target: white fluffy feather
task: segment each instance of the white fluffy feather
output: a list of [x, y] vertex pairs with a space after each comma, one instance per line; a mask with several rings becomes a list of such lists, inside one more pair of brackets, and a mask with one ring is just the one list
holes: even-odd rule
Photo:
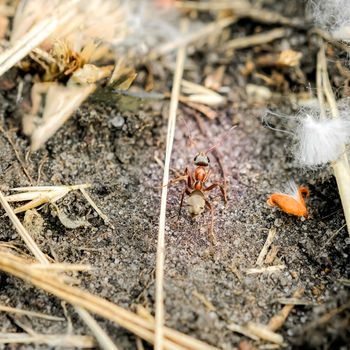
[[350, 41], [350, 0], [310, 0], [311, 12], [316, 24], [330, 32], [330, 33], [335, 39], [339, 39], [347, 41]]
[[294, 180], [290, 180], [284, 187], [283, 192], [277, 192], [279, 193], [288, 195], [296, 199], [297, 201], [299, 198], [298, 187]]
[[306, 116], [300, 119], [296, 134], [297, 140], [297, 148], [295, 154], [295, 156], [299, 163], [304, 166], [313, 167], [319, 166], [335, 160], [339, 157], [344, 150], [344, 146], [350, 141], [350, 120], [346, 118], [342, 117], [335, 119], [324, 118], [324, 120], [306, 113]]

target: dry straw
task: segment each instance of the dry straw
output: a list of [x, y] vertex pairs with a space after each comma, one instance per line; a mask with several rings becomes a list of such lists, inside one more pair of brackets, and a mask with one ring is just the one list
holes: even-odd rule
[[[339, 118], [339, 112], [333, 91], [329, 79], [324, 45], [322, 42], [317, 59], [317, 73], [318, 91], [318, 95], [321, 111], [323, 111], [321, 114], [325, 115], [324, 108], [325, 110], [325, 98], [329, 105], [331, 114], [333, 118]], [[336, 160], [332, 162], [332, 166], [337, 183], [338, 188], [343, 208], [345, 218], [349, 235], [350, 235], [350, 167], [344, 144], [341, 156]]]
[[[39, 262], [44, 265], [49, 265], [49, 261], [45, 255], [42, 252], [28, 232], [21, 223], [1, 192], [0, 190], [0, 202], [4, 208], [7, 214], [17, 230], [23, 240], [26, 244], [28, 248]], [[80, 308], [76, 309], [76, 310], [84, 321], [89, 327], [96, 338], [100, 344], [104, 349], [116, 349], [108, 336], [97, 323], [92, 317], [91, 315], [85, 312]], [[43, 272], [39, 270], [36, 271], [43, 275]]]
[[163, 289], [165, 250], [165, 227], [166, 213], [167, 191], [169, 180], [169, 174], [171, 155], [173, 144], [176, 121], [176, 115], [178, 104], [181, 84], [186, 54], [186, 47], [182, 46], [178, 51], [172, 91], [169, 110], [168, 130], [167, 134], [165, 160], [163, 176], [163, 182], [161, 198], [161, 204], [158, 236], [156, 270], [156, 308], [155, 323], [156, 327], [155, 332], [155, 350], [162, 350], [164, 341], [163, 339], [164, 333], [163, 327], [164, 319]]
[[[91, 294], [76, 287], [73, 287], [65, 283], [63, 279], [57, 275], [53, 275], [34, 268], [25, 260], [3, 251], [0, 251], [0, 270], [13, 275], [26, 281], [74, 305], [114, 322], [152, 344], [154, 343], [154, 336], [155, 324], [152, 319], [146, 319], [116, 305], [100, 297]], [[212, 350], [216, 348], [169, 328], [164, 327], [164, 349], [175, 350], [185, 349], [202, 350]]]

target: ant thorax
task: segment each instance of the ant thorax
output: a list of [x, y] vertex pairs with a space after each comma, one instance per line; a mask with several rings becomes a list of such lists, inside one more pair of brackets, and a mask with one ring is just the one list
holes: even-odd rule
[[205, 167], [209, 166], [210, 160], [208, 156], [205, 153], [201, 152], [197, 154], [194, 159], [194, 164], [197, 166], [201, 166]]

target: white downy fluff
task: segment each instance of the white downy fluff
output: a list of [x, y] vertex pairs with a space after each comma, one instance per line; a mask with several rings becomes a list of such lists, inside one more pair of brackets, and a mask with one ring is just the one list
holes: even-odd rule
[[279, 192], [277, 193], [288, 195], [296, 199], [297, 201], [299, 198], [298, 187], [294, 180], [290, 179], [292, 180], [287, 181], [289, 182], [284, 186], [283, 192]]
[[299, 120], [299, 125], [296, 131], [297, 143], [297, 147], [295, 152], [295, 156], [300, 165], [304, 166], [313, 167], [324, 165], [329, 162], [336, 160], [344, 150], [344, 145], [350, 142], [350, 120], [342, 116], [336, 119], [326, 118], [322, 119], [318, 116], [314, 116], [310, 114], [307, 114]]
[[315, 23], [326, 30], [336, 39], [340, 39], [346, 41], [350, 41], [350, 0], [310, 0], [310, 9], [311, 14], [314, 19]]

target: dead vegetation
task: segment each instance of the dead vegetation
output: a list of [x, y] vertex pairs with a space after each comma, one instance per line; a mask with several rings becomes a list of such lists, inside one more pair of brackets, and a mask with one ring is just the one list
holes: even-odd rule
[[[134, 336], [129, 348], [145, 349], [144, 340], [157, 350], [212, 349], [264, 349], [289, 348], [308, 344], [308, 334], [316, 334], [319, 327], [326, 329], [334, 318], [340, 323], [348, 317], [348, 276], [344, 274], [347, 254], [343, 252], [335, 277], [327, 277], [332, 270], [324, 251], [335, 237], [350, 224], [349, 168], [346, 145], [342, 143], [340, 156], [330, 160], [342, 203], [335, 233], [331, 232], [321, 246], [322, 261], [319, 266], [319, 256], [306, 256], [302, 271], [310, 260], [321, 272], [320, 282], [309, 289], [299, 276], [303, 272], [293, 270], [293, 253], [288, 254], [290, 239], [283, 237], [296, 226], [305, 225], [312, 233], [312, 224], [300, 220], [274, 219], [261, 205], [259, 214], [252, 209], [250, 226], [255, 229], [258, 215], [262, 226], [266, 217], [273, 223], [267, 226], [266, 243], [251, 241], [255, 253], [247, 253], [248, 229], [241, 233], [234, 222], [229, 228], [193, 248], [203, 251], [203, 270], [208, 261], [222, 264], [220, 269], [212, 269], [212, 276], [227, 270], [236, 283], [228, 289], [229, 300], [209, 298], [210, 290], [202, 290], [186, 274], [167, 269], [167, 253], [180, 267], [181, 250], [174, 254], [176, 235], [183, 220], [169, 217], [167, 207], [173, 201], [171, 166], [174, 155], [173, 145], [183, 122], [176, 115], [188, 114], [184, 124], [189, 141], [194, 143], [191, 126], [195, 125], [196, 134], [212, 144], [210, 126], [224, 134], [225, 113], [231, 118], [227, 130], [238, 122], [248, 129], [258, 125], [249, 121], [251, 115], [238, 116], [242, 103], [261, 114], [268, 102], [275, 107], [276, 126], [267, 118], [268, 131], [293, 133], [293, 117], [281, 115], [279, 108], [302, 109], [306, 105], [318, 105], [322, 117], [339, 118], [338, 99], [348, 97], [350, 76], [343, 58], [348, 49], [338, 29], [335, 36], [315, 27], [303, 10], [289, 4], [284, 11], [276, 2], [239, 0], [225, 1], [154, 1], [150, 2], [99, 0], [89, 1], [69, 0], [51, 1], [34, 0], [30, 1], [0, 1], [0, 83], [4, 100], [15, 89], [18, 111], [14, 120], [2, 113], [0, 129], [4, 148], [9, 146], [21, 170], [20, 182], [13, 189], [13, 180], [6, 183], [6, 173], [13, 165], [5, 166], [1, 184], [0, 202], [23, 244], [3, 236], [0, 243], [0, 270], [55, 297], [61, 304], [64, 316], [29, 310], [15, 297], [8, 305], [2, 300], [0, 308], [9, 324], [20, 332], [0, 326], [0, 344], [31, 344], [55, 347], [120, 349], [111, 333], [118, 325]], [[63, 228], [78, 236], [100, 226], [101, 239], [128, 231], [147, 233], [125, 225], [134, 215], [158, 228], [157, 251], [151, 265], [155, 268], [147, 282], [141, 282], [142, 292], [119, 304], [113, 301], [108, 290], [89, 288], [96, 267], [78, 259], [73, 263], [60, 260], [54, 241], [41, 246], [36, 240], [48, 234], [47, 227], [58, 220]], [[63, 165], [98, 154], [91, 162], [114, 175], [118, 168], [133, 169], [133, 173], [125, 173], [120, 183], [134, 194], [146, 190], [139, 186], [142, 167], [142, 180], [162, 192], [156, 206], [141, 211], [142, 195], [130, 206], [124, 219], [116, 220], [124, 212], [108, 198], [95, 199], [86, 189], [93, 188], [83, 174], [67, 175], [76, 185], [65, 185], [58, 175], [40, 177], [48, 147], [47, 173], [57, 157]], [[74, 160], [53, 151], [59, 129], [72, 128], [69, 119], [98, 100], [109, 112], [141, 109], [153, 119], [141, 125], [116, 113], [110, 123], [124, 137], [116, 140], [112, 134], [104, 140], [99, 139], [100, 131], [106, 128], [97, 113], [88, 113], [86, 130], [79, 130], [85, 143], [81, 149], [78, 141], [63, 135], [76, 151]], [[246, 189], [240, 193], [253, 193], [255, 202], [265, 203], [270, 189], [259, 193], [257, 184], [261, 176], [247, 167], [235, 177], [226, 171], [227, 153], [215, 148], [223, 140], [211, 146], [226, 190], [228, 177]], [[153, 163], [163, 171], [163, 180], [144, 173], [146, 160], [142, 160], [142, 153], [154, 137], [154, 118], [165, 113], [168, 125], [164, 157], [161, 156], [162, 142], [157, 140], [157, 151], [152, 154]], [[317, 201], [312, 199], [305, 204], [300, 192], [302, 208], [295, 210], [294, 196], [274, 193], [283, 212], [316, 221], [325, 232], [326, 225], [317, 213]], [[168, 326], [184, 306], [189, 308], [199, 304], [205, 309], [205, 321], [215, 320], [215, 340], [206, 324], [184, 318], [178, 326]], [[261, 300], [252, 281], [267, 281], [271, 298], [277, 294], [271, 290], [287, 274], [292, 287], [281, 290], [269, 309]], [[181, 281], [192, 281], [183, 306], [180, 300], [169, 308], [170, 280]], [[129, 155], [116, 162], [105, 140], [120, 152], [133, 154], [140, 162], [134, 169], [128, 165]], [[37, 331], [31, 322], [35, 318], [53, 322], [62, 333]], [[245, 253], [231, 253], [230, 238], [220, 243], [231, 231], [247, 238], [238, 249]], [[89, 334], [81, 334], [65, 304], [71, 304], [88, 329]], [[321, 345], [342, 344], [349, 334], [341, 328]], [[222, 226], [220, 207], [215, 200], [208, 226], [212, 233], [215, 222]], [[338, 306], [324, 284], [327, 279], [343, 291]], [[183, 258], [191, 269], [192, 241], [185, 241]], [[279, 152], [283, 176], [299, 172], [285, 163], [284, 156]], [[78, 215], [66, 215], [65, 201], [77, 202]], [[245, 219], [229, 206], [227, 220], [245, 223]], [[245, 317], [237, 311], [245, 303], [254, 305], [254, 311]], [[236, 201], [243, 212], [254, 201], [243, 196]], [[304, 176], [312, 183], [311, 193], [320, 182], [317, 174]], [[102, 194], [117, 185], [111, 181], [100, 186]], [[169, 112], [160, 109], [158, 103], [170, 99]], [[309, 316], [313, 307], [322, 309], [315, 320]], [[206, 220], [202, 219], [191, 226], [206, 229]], [[276, 162], [270, 154], [265, 172]], [[111, 256], [116, 261], [122, 257], [122, 249]], [[32, 165], [36, 161], [38, 174], [35, 182]], [[4, 283], [4, 293], [13, 286]], [[97, 252], [99, 248], [78, 247]], [[274, 185], [284, 177], [276, 175]], [[109, 201], [100, 209], [99, 202]], [[247, 299], [231, 303], [242, 296]], [[243, 144], [247, 138], [238, 136]], [[309, 216], [308, 205], [313, 206]]]

